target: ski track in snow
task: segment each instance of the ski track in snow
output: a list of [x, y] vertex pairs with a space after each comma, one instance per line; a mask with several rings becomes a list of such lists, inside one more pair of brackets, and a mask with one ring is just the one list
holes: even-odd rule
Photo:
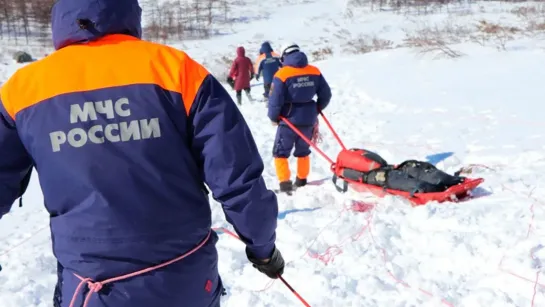
[[[462, 46], [469, 56], [454, 60], [432, 60], [415, 58], [413, 51], [401, 49], [332, 59], [316, 63], [332, 86], [334, 98], [325, 113], [347, 146], [364, 148], [375, 151], [393, 164], [413, 157], [424, 161], [428, 156], [449, 153], [436, 166], [450, 172], [473, 164], [471, 176], [483, 177], [486, 181], [475, 192], [477, 198], [461, 203], [432, 204], [413, 208], [406, 201], [392, 197], [379, 199], [363, 194], [336, 192], [330, 180], [298, 190], [293, 196], [279, 195], [278, 245], [287, 263], [284, 278], [313, 306], [536, 306], [545, 306], [545, 226], [545, 193], [543, 189], [545, 165], [542, 116], [544, 112], [542, 82], [545, 78], [543, 52], [529, 47], [503, 53], [473, 46]], [[37, 179], [33, 177], [22, 208], [15, 207], [0, 223], [0, 307], [50, 306], [56, 278], [56, 262], [51, 250], [48, 217], [42, 206], [43, 201]], [[242, 243], [223, 232], [218, 245], [220, 256], [220, 271], [228, 293], [223, 299], [223, 306], [303, 306], [281, 282], [269, 280], [248, 264]], [[264, 176], [269, 187], [277, 188], [272, 152], [275, 129], [267, 119], [265, 102], [249, 102], [244, 99], [240, 108], [253, 132], [266, 166]], [[311, 181], [330, 177], [328, 163], [314, 151], [312, 155]], [[334, 158], [340, 148], [322, 121], [320, 129], [324, 140], [319, 147]], [[232, 229], [226, 222], [219, 204], [212, 202], [214, 227]], [[353, 199], [368, 205], [364, 213], [350, 210]], [[253, 87], [253, 97], [261, 97], [261, 85]], [[6, 79], [16, 68], [8, 65], [3, 72]], [[320, 1], [309, 4], [318, 8]]]

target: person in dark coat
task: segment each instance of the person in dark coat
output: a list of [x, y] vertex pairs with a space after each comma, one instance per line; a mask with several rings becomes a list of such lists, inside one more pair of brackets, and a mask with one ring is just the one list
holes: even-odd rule
[[174, 306], [219, 307], [223, 288], [218, 269], [217, 234], [212, 228], [210, 196], [219, 202], [227, 219], [246, 246], [247, 259], [259, 270], [273, 279], [283, 273], [284, 261], [275, 245], [278, 210], [276, 194], [268, 189], [263, 178], [264, 165], [249, 127], [233, 100], [214, 76], [184, 52], [167, 46], [142, 40], [141, 9], [137, 0], [57, 0], [52, 9], [52, 35], [55, 52], [18, 70], [2, 86], [0, 93], [0, 218], [9, 212], [14, 202], [24, 191], [33, 167], [39, 179], [50, 221], [53, 254], [57, 260], [57, 282], [52, 306], [57, 307], [169, 307]]
[[250, 91], [250, 81], [254, 77], [252, 61], [245, 55], [245, 48], [241, 46], [236, 49], [237, 56], [233, 62], [230, 71], [228, 81], [232, 86], [236, 92], [237, 103], [241, 106], [242, 98], [242, 91], [244, 90], [249, 100], [253, 101]]
[[282, 66], [280, 59], [280, 55], [274, 52], [269, 42], [265, 42], [261, 45], [260, 52], [260, 56], [258, 59], [258, 67], [256, 77], [257, 82], [262, 75], [263, 77], [263, 83], [264, 91], [263, 95], [265, 99], [268, 99], [269, 93], [273, 78], [275, 74]]
[[310, 146], [288, 126], [280, 120], [280, 116], [285, 117], [303, 133], [309, 139], [313, 138], [319, 113], [327, 107], [332, 97], [331, 89], [321, 72], [317, 67], [309, 64], [306, 54], [300, 51], [299, 46], [294, 43], [283, 47], [281, 51], [283, 67], [274, 75], [268, 105], [268, 116], [274, 125], [278, 126], [273, 148], [273, 154], [275, 161], [276, 172], [280, 185], [280, 192], [290, 192], [294, 189], [288, 160], [294, 148], [293, 154], [297, 159], [297, 170], [295, 186], [300, 187], [306, 185], [310, 169]]
[[379, 155], [371, 151], [360, 149], [352, 149], [348, 152], [342, 153], [350, 163], [351, 167], [343, 167], [342, 172], [342, 177], [359, 182], [379, 186], [383, 188], [413, 193], [431, 193], [442, 192], [455, 185], [462, 183], [466, 179], [458, 174], [451, 175], [439, 169], [430, 163], [413, 159], [405, 161], [398, 165], [390, 164]]

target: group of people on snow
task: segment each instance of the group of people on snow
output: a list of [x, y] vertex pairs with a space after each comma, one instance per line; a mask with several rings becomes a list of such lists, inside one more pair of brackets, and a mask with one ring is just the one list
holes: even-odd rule
[[255, 101], [251, 95], [251, 88], [250, 81], [255, 78], [257, 82], [263, 76], [263, 85], [264, 89], [263, 98], [268, 99], [270, 89], [273, 77], [278, 70], [282, 67], [282, 63], [280, 59], [280, 55], [274, 51], [269, 42], [264, 42], [261, 46], [258, 57], [255, 64], [253, 64], [250, 58], [245, 55], [245, 48], [241, 46], [237, 48], [237, 56], [231, 66], [227, 80], [227, 82], [236, 92], [237, 103], [240, 105], [242, 102], [242, 91], [244, 91], [250, 101]]
[[[268, 116], [274, 126], [278, 126], [272, 151], [274, 158], [276, 173], [279, 183], [279, 191], [284, 192], [290, 192], [295, 188], [306, 185], [310, 169], [310, 145], [301, 138], [283, 120], [287, 120], [297, 127], [308, 139], [312, 139], [316, 134], [319, 113], [327, 107], [331, 99], [332, 95], [330, 87], [319, 69], [309, 63], [306, 55], [296, 43], [287, 44], [281, 48], [280, 54], [276, 53], [269, 42], [264, 42], [261, 46], [255, 66], [245, 54], [245, 49], [241, 46], [237, 48], [237, 57], [232, 64], [227, 82], [236, 90], [237, 102], [240, 106], [242, 97], [240, 93], [244, 90], [251, 101], [250, 86], [250, 81], [255, 76], [256, 80], [263, 78], [264, 97], [268, 102]], [[292, 152], [297, 161], [297, 169], [294, 182], [292, 178], [288, 160]]]
[[[240, 88], [244, 89], [250, 98], [250, 81], [255, 75], [256, 81], [263, 75], [264, 97], [268, 102], [268, 116], [277, 129], [272, 151], [279, 185], [279, 191], [289, 193], [295, 189], [306, 185], [310, 170], [310, 144], [298, 135], [285, 121], [291, 122], [308, 140], [314, 140], [317, 134], [319, 113], [327, 107], [332, 96], [330, 87], [318, 68], [309, 64], [306, 54], [294, 43], [283, 46], [279, 54], [274, 51], [269, 42], [264, 42], [261, 46], [259, 56], [252, 70], [251, 60], [245, 56], [244, 47], [238, 47], [237, 52], [238, 56], [233, 63], [228, 79], [230, 83], [234, 81], [238, 104], [241, 104]], [[450, 175], [438, 169], [430, 163], [414, 160], [407, 160], [398, 165], [390, 165], [378, 154], [365, 150], [353, 150], [352, 158], [359, 164], [355, 168], [343, 171], [344, 178], [385, 188], [414, 193], [428, 193], [439, 192], [464, 181], [463, 177]], [[296, 176], [293, 182], [288, 159], [292, 153], [296, 160]]]
[[[53, 307], [129, 307], [169, 306], [218, 307], [225, 289], [218, 270], [217, 234], [212, 228], [210, 195], [220, 203], [227, 219], [245, 246], [245, 253], [252, 266], [270, 278], [277, 278], [284, 273], [285, 262], [276, 244], [278, 205], [277, 195], [266, 186], [263, 176], [264, 164], [251, 132], [240, 111], [221, 83], [202, 66], [184, 52], [167, 46], [142, 40], [141, 9], [137, 0], [56, 0], [52, 8], [52, 35], [55, 52], [18, 70], [2, 85], [0, 96], [0, 217], [8, 213], [15, 201], [26, 192], [33, 169], [37, 172], [49, 216], [53, 251], [57, 261], [57, 283], [53, 296]], [[249, 80], [264, 78], [264, 95], [268, 100], [268, 117], [277, 130], [272, 152], [281, 192], [306, 185], [310, 167], [310, 147], [283, 122], [288, 119], [310, 139], [314, 133], [319, 112], [327, 107], [332, 97], [331, 90], [320, 70], [311, 64], [297, 44], [287, 44], [276, 54], [268, 43], [263, 43], [257, 64], [253, 65], [241, 47], [229, 75], [240, 105], [243, 90], [250, 96]], [[297, 172], [293, 184], [288, 159], [293, 149], [297, 160]]]

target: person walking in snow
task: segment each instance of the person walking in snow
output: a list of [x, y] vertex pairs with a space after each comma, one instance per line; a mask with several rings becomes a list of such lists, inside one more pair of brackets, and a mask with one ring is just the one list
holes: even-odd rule
[[282, 66], [280, 59], [280, 55], [274, 52], [269, 42], [265, 42], [261, 45], [260, 52], [260, 56], [258, 59], [258, 68], [256, 72], [256, 78], [257, 82], [263, 73], [263, 82], [264, 92], [263, 94], [265, 101], [268, 99], [270, 89], [272, 81], [274, 75]]
[[250, 81], [254, 78], [253, 67], [252, 61], [245, 55], [245, 48], [241, 46], [236, 49], [237, 56], [233, 62], [229, 73], [228, 82], [232, 84], [234, 89], [236, 93], [237, 102], [240, 106], [242, 102], [242, 91], [244, 90], [249, 100], [253, 101], [250, 91]]
[[270, 47], [271, 51], [270, 52], [273, 57], [280, 58], [280, 54], [279, 54], [272, 49], [272, 47], [269, 42], [263, 42], [259, 51], [259, 55], [254, 65], [254, 70], [257, 74], [258, 69], [259, 71], [259, 66], [262, 60], [266, 58], [265, 49], [270, 49], [268, 48], [264, 48], [264, 44], [265, 46], [266, 44]]
[[228, 220], [245, 244], [248, 260], [261, 272], [274, 279], [284, 272], [284, 260], [275, 245], [278, 208], [276, 195], [266, 187], [262, 174], [264, 166], [251, 132], [236, 105], [216, 78], [184, 52], [162, 45], [141, 40], [141, 10], [137, 0], [57, 0], [52, 9], [52, 36], [56, 51], [45, 58], [21, 68], [1, 88], [0, 99], [0, 217], [8, 212], [16, 199], [23, 191], [24, 182], [34, 165], [38, 175], [50, 221], [53, 252], [58, 261], [58, 279], [53, 302], [54, 307], [131, 307], [170, 306], [219, 307], [223, 286], [218, 271], [217, 234], [211, 229], [212, 219], [207, 187], [222, 207]]
[[[295, 186], [300, 187], [306, 185], [310, 169], [310, 146], [289, 127], [285, 123], [280, 121], [280, 116], [284, 117], [297, 127], [307, 138], [312, 139], [317, 121], [318, 114], [328, 106], [332, 96], [330, 87], [318, 68], [309, 64], [306, 54], [302, 52], [297, 44], [293, 43], [282, 47], [281, 58], [283, 66], [274, 76], [272, 83], [268, 106], [268, 117], [277, 128], [273, 149], [277, 177], [280, 182], [280, 192], [289, 192], [293, 190], [293, 185], [288, 159], [295, 147], [293, 155], [297, 158], [297, 170]], [[313, 99], [317, 94], [317, 101]]]

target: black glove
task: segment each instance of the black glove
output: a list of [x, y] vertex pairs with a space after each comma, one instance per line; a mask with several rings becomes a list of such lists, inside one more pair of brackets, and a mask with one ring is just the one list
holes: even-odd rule
[[233, 78], [232, 77], [228, 77], [227, 80], [227, 82], [232, 89], [234, 89], [234, 83], [235, 83]]
[[255, 76], [256, 81], [259, 81], [260, 76], [258, 75]]
[[283, 258], [279, 250], [275, 247], [272, 254], [267, 262], [261, 259], [256, 259], [249, 251], [246, 247], [246, 253], [249, 260], [257, 270], [266, 275], [270, 278], [274, 279], [278, 278], [278, 275], [282, 275], [284, 271], [285, 263]]

